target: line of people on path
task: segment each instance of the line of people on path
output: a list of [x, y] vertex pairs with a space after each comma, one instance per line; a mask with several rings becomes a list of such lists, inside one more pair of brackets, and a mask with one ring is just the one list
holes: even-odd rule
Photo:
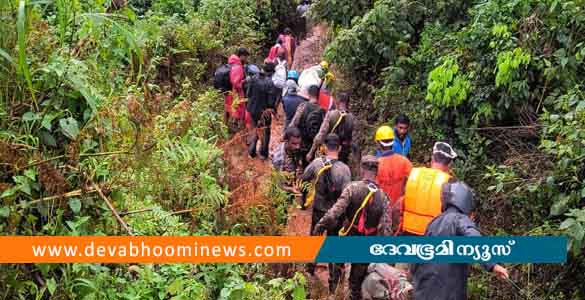
[[[287, 174], [288, 181], [282, 186], [302, 209], [312, 208], [310, 233], [314, 235], [364, 236], [379, 235], [480, 236], [472, 217], [475, 201], [472, 189], [452, 175], [451, 166], [457, 155], [449, 143], [440, 142], [434, 143], [430, 168], [413, 166], [409, 159], [411, 145], [409, 117], [401, 114], [396, 117], [394, 127], [382, 126], [376, 131], [374, 139], [378, 147], [375, 152], [359, 158], [361, 151], [353, 140], [357, 120], [350, 110], [351, 95], [343, 91], [333, 98], [329, 89], [335, 77], [325, 61], [299, 72], [288, 69], [289, 50], [280, 36], [275, 51], [271, 50], [262, 67], [245, 64], [249, 53], [244, 49], [240, 49], [228, 59], [229, 65], [220, 67], [215, 75], [214, 85], [225, 93], [226, 119], [232, 117], [249, 128], [248, 155], [256, 157], [258, 140], [260, 140], [259, 157], [264, 160], [269, 157], [269, 144], [271, 136], [271, 123], [281, 102], [285, 116], [285, 125], [281, 144], [273, 154], [272, 161], [276, 169]], [[403, 264], [351, 264], [349, 279], [352, 300], [362, 299], [363, 294], [372, 299], [405, 299], [412, 289], [416, 299], [466, 299], [466, 285], [469, 267], [464, 264], [419, 264], [410, 266]], [[329, 264], [329, 287], [332, 294], [339, 284], [344, 266], [340, 264]], [[501, 278], [508, 278], [507, 270], [499, 265], [483, 265], [485, 269], [494, 272]], [[315, 264], [309, 264], [306, 270], [314, 276]], [[352, 173], [353, 162], [358, 163], [359, 172]], [[380, 280], [393, 283], [380, 285]]]
[[[378, 148], [375, 152], [360, 159], [358, 180], [352, 181], [352, 173], [349, 167], [353, 152], [359, 154], [359, 150], [352, 140], [356, 119], [349, 110], [350, 98], [348, 93], [339, 93], [333, 108], [326, 111], [318, 104], [318, 86], [313, 85], [308, 88], [309, 100], [300, 100], [291, 92], [283, 101], [287, 118], [293, 115], [284, 134], [284, 142], [274, 158], [274, 165], [278, 170], [290, 173], [291, 179], [284, 189], [294, 195], [301, 195], [300, 207], [305, 209], [312, 205], [311, 234], [320, 235], [326, 232], [330, 236], [412, 235], [417, 236], [476, 236], [480, 234], [471, 216], [475, 203], [472, 189], [452, 175], [451, 166], [457, 154], [448, 143], [438, 142], [433, 146], [431, 166], [415, 168], [409, 160], [411, 145], [409, 117], [401, 114], [396, 117], [394, 127], [382, 126], [376, 131], [375, 138]], [[416, 299], [466, 299], [466, 285], [469, 267], [464, 264], [421, 264], [415, 265], [397, 264], [393, 267], [386, 264], [351, 264], [349, 279], [352, 300], [361, 299], [364, 294], [371, 299], [406, 299], [411, 289]], [[343, 268], [343, 264], [328, 264], [330, 293], [334, 293], [339, 284]], [[502, 278], [508, 278], [507, 270], [499, 265], [489, 264], [482, 266]], [[309, 274], [314, 275], [315, 265], [310, 263], [306, 268]], [[286, 109], [288, 102], [297, 109]], [[392, 284], [381, 284], [380, 280]]]

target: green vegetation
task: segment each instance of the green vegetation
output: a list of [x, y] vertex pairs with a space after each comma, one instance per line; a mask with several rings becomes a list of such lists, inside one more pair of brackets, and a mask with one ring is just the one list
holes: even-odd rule
[[[562, 266], [527, 265], [515, 268], [514, 275], [536, 299], [585, 299], [585, 291], [582, 286], [585, 263], [582, 254], [584, 244], [585, 154], [585, 100], [583, 92], [585, 65], [585, 14], [583, 1], [554, 0], [422, 1], [396, 0], [381, 0], [373, 3], [369, 9], [348, 10], [347, 16], [356, 16], [351, 23], [340, 19], [323, 5], [314, 14], [335, 27], [333, 40], [326, 52], [327, 57], [350, 77], [351, 89], [359, 92], [359, 108], [369, 123], [388, 122], [399, 112], [405, 112], [413, 118], [413, 149], [416, 162], [428, 161], [432, 143], [441, 138], [453, 143], [462, 156], [455, 168], [458, 177], [470, 183], [479, 194], [481, 201], [478, 217], [485, 234], [565, 234], [571, 238], [570, 262]], [[474, 299], [510, 299], [514, 298], [512, 286], [502, 286], [502, 291], [496, 291], [483, 281], [487, 277], [477, 277], [472, 288]], [[320, 0], [320, 4], [336, 1]], [[340, 0], [338, 10], [344, 7]]]
[[[254, 220], [231, 227], [237, 220], [225, 216], [229, 193], [225, 180], [223, 153], [218, 145], [227, 138], [227, 130], [223, 125], [223, 98], [209, 86], [213, 69], [238, 47], [243, 46], [259, 53], [264, 44], [270, 44], [275, 28], [286, 26], [264, 6], [289, 9], [286, 1], [213, 0], [47, 1], [9, 0], [0, 3], [0, 235], [127, 235], [127, 231], [119, 224], [97, 190], [112, 202], [133, 233], [139, 235], [200, 235], [279, 234], [283, 223], [283, 205], [270, 209], [255, 209]], [[290, 278], [274, 278], [266, 265], [158, 265], [34, 264], [36, 265], [0, 265], [1, 299], [305, 299], [305, 280], [300, 274]], [[280, 223], [268, 222], [263, 227], [253, 226], [275, 213]]]

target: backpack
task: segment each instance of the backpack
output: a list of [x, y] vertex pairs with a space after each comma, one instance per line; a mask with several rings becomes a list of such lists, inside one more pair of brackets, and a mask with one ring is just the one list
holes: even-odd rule
[[230, 82], [230, 77], [231, 65], [229, 64], [222, 64], [216, 71], [215, 70], [213, 83], [215, 88], [219, 90], [223, 93], [230, 91], [231, 91], [232, 87], [231, 80]]
[[324, 118], [325, 112], [319, 105], [312, 103], [308, 102], [301, 120], [300, 129], [303, 142], [304, 141], [307, 143], [312, 143], [314, 138], [318, 134], [319, 130]]
[[286, 61], [278, 61], [277, 59], [278, 63], [275, 67], [275, 72], [272, 77], [272, 80], [275, 86], [280, 89], [284, 88], [286, 84], [287, 74]]
[[344, 111], [338, 110], [338, 117], [333, 119], [336, 123], [330, 124], [330, 129], [331, 127], [330, 133], [334, 133], [338, 135], [342, 144], [347, 144], [352, 141], [353, 127], [353, 119], [351, 114]]

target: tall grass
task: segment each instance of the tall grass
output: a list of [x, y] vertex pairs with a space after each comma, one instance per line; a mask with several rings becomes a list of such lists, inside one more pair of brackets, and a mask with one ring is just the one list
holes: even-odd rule
[[33, 87], [29, 68], [27, 63], [26, 50], [26, 39], [27, 17], [26, 4], [25, 0], [20, 0], [17, 15], [17, 24], [18, 46], [18, 69], [20, 74], [24, 76], [25, 79], [31, 94], [33, 105], [37, 111], [38, 107]]

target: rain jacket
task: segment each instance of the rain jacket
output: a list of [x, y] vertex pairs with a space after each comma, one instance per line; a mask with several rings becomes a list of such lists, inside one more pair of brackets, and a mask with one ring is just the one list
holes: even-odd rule
[[[230, 75], [230, 81], [232, 85], [232, 93], [237, 94], [242, 101], [245, 96], [243, 85], [245, 79], [244, 68], [240, 58], [235, 54], [228, 57], [228, 62], [231, 66]], [[225, 106], [226, 111], [229, 111], [232, 116], [237, 119], [243, 119], [245, 116], [245, 102], [241, 102], [235, 111], [232, 108], [233, 99], [233, 95], [227, 92], [225, 102]]]
[[[414, 299], [419, 300], [467, 300], [467, 280], [469, 273], [468, 264], [415, 264], [412, 269], [413, 278], [415, 290], [414, 295]], [[449, 206], [444, 212], [433, 220], [427, 228], [425, 236], [482, 236], [475, 224], [468, 216], [464, 214], [455, 206]], [[495, 264], [482, 264], [482, 267], [487, 270], [492, 270]]]

